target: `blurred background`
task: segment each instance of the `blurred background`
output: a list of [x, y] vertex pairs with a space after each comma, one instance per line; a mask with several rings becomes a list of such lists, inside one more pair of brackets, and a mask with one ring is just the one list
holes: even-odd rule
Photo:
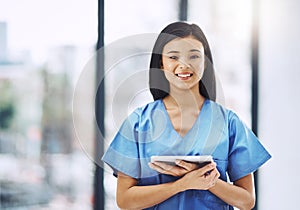
[[[297, 130], [300, 117], [299, 69], [300, 63], [298, 56], [300, 49], [300, 26], [298, 22], [300, 4], [299, 0], [263, 0], [259, 1], [249, 0], [240, 1], [236, 0], [143, 0], [98, 0], [42, 0], [0, 0], [0, 209], [28, 210], [77, 209], [118, 209], [115, 203], [116, 178], [112, 176], [111, 170], [105, 166], [103, 180], [96, 172], [97, 166], [94, 160], [102, 156], [96, 150], [97, 128], [93, 123], [95, 100], [97, 85], [96, 78], [97, 72], [95, 55], [98, 38], [98, 20], [100, 16], [104, 22], [104, 46], [130, 54], [134, 51], [145, 52], [137, 56], [122, 58], [114, 65], [106, 66], [109, 70], [105, 77], [105, 94], [100, 104], [104, 111], [105, 140], [102, 145], [104, 149], [108, 146], [120, 123], [132, 109], [152, 100], [147, 87], [148, 79], [146, 71], [149, 64], [149, 50], [152, 46], [155, 36], [151, 35], [142, 46], [131, 42], [131, 48], [119, 44], [139, 34], [157, 34], [169, 23], [183, 19], [198, 24], [206, 34], [212, 50], [219, 86], [218, 101], [230, 109], [234, 110], [248, 125], [254, 129], [273, 157], [257, 174], [257, 191], [258, 199], [256, 210], [296, 209], [298, 196], [297, 190], [300, 186], [298, 177], [300, 156], [298, 150], [300, 143]], [[95, 204], [99, 199], [95, 180], [103, 182], [104, 192], [104, 206], [95, 208]], [[138, 78], [132, 85], [130, 90], [122, 89], [133, 75]], [[74, 117], [84, 137], [79, 136], [73, 125]], [[104, 2], [103, 13], [98, 16], [98, 2]], [[112, 63], [108, 52], [103, 63]], [[75, 113], [73, 98], [75, 91], [77, 99]], [[83, 79], [82, 72], [88, 68], [89, 74]], [[79, 80], [82, 88], [77, 89]], [[115, 115], [118, 110], [123, 113]]]

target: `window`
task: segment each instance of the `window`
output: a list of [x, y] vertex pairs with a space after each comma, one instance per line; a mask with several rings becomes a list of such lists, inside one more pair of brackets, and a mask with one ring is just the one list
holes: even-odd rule
[[[69, 0], [60, 1], [56, 0], [46, 1], [31, 0], [24, 2], [14, 0], [10, 1], [0, 0], [0, 114], [0, 199], [0, 207], [12, 209], [18, 207], [29, 209], [92, 209], [93, 177], [93, 164], [82, 149], [73, 129], [72, 122], [72, 104], [73, 90], [83, 67], [94, 51], [97, 38], [97, 1]], [[93, 83], [88, 83], [86, 89], [94, 89]], [[94, 129], [86, 128], [92, 137]]]

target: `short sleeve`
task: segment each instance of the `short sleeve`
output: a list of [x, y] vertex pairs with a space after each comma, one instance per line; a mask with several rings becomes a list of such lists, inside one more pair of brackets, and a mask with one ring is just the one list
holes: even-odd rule
[[230, 144], [228, 160], [228, 174], [231, 181], [235, 181], [255, 171], [268, 160], [272, 157], [271, 156], [258, 139], [252, 131], [240, 120], [236, 114], [230, 112], [229, 117], [229, 140]]
[[102, 158], [102, 160], [110, 166], [113, 170], [116, 177], [118, 171], [123, 173], [134, 178], [140, 178], [140, 165], [138, 147], [137, 133], [139, 118], [137, 113], [133, 112], [123, 123], [118, 132], [115, 136], [111, 143], [109, 147]]

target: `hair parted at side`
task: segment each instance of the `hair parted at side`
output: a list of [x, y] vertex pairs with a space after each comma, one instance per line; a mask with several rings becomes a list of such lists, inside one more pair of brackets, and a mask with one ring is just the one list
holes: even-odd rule
[[162, 52], [165, 45], [172, 40], [178, 38], [183, 38], [188, 36], [192, 36], [202, 43], [204, 48], [205, 58], [205, 68], [202, 79], [199, 82], [199, 90], [201, 95], [208, 99], [215, 101], [216, 99], [216, 82], [211, 51], [207, 40], [204, 34], [198, 25], [194, 24], [190, 24], [183, 22], [174, 22], [165, 27], [161, 32], [158, 37], [154, 45], [152, 52], [150, 64], [149, 83], [150, 87], [150, 91], [154, 99], [154, 100], [161, 99], [169, 95], [170, 87], [169, 82], [166, 78], [163, 71], [161, 70], [162, 62]]

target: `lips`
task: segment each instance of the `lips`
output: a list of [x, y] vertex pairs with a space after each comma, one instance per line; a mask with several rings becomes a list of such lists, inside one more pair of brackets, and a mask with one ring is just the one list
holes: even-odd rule
[[181, 79], [186, 79], [191, 77], [192, 75], [193, 77], [193, 73], [187, 72], [183, 72], [179, 73], [174, 74]]

